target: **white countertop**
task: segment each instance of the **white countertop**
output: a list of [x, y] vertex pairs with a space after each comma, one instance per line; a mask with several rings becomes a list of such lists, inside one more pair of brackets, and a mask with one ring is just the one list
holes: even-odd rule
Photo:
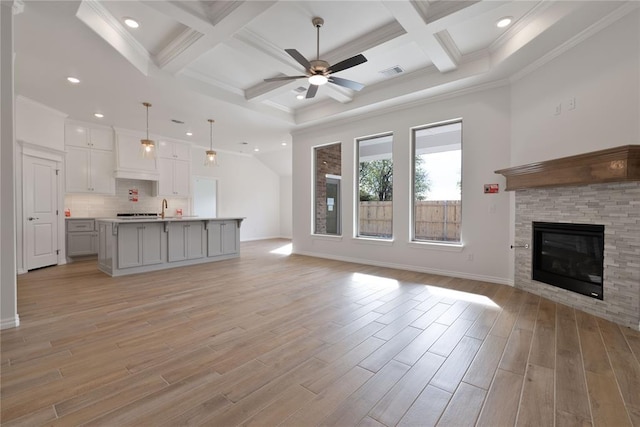
[[198, 221], [215, 221], [238, 220], [242, 221], [246, 218], [242, 217], [222, 218], [201, 217], [194, 216], [183, 216], [179, 217], [166, 217], [163, 219], [159, 217], [156, 218], [152, 217], [132, 217], [110, 218], [96, 218], [97, 221], [107, 222], [114, 223], [130, 223], [151, 222], [155, 222]]

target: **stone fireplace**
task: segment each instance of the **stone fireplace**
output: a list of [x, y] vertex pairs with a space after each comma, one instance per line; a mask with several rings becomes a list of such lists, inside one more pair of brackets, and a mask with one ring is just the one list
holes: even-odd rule
[[[634, 329], [640, 330], [640, 146], [627, 146], [626, 157], [613, 159], [605, 156], [615, 149], [578, 156], [576, 161], [571, 162], [561, 159], [528, 166], [496, 171], [507, 176], [507, 189], [516, 190], [515, 245], [515, 286], [554, 301], [568, 305]], [[533, 279], [532, 263], [533, 227], [533, 222], [578, 224], [604, 226], [604, 251], [602, 289], [602, 300], [568, 290]], [[619, 173], [622, 161], [625, 168], [630, 168], [622, 178], [616, 177], [614, 182], [596, 183], [609, 180], [602, 172], [602, 163], [595, 167], [599, 172], [596, 178], [585, 172], [585, 167], [592, 171], [597, 160], [602, 158], [602, 154], [615, 173]], [[567, 180], [569, 168], [577, 170], [578, 182], [554, 184], [551, 169], [559, 169], [561, 180]], [[518, 175], [515, 181], [510, 182], [511, 172]], [[544, 177], [538, 181], [534, 175], [540, 172]], [[591, 166], [579, 166], [583, 160]], [[521, 247], [526, 243], [530, 244], [528, 249]], [[536, 187], [541, 181], [543, 186]], [[558, 164], [567, 166], [558, 168]]]

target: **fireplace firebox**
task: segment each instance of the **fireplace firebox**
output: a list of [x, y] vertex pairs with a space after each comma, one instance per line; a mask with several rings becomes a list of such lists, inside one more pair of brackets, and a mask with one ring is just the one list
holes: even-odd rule
[[532, 279], [541, 282], [602, 300], [603, 296], [604, 229], [604, 225], [561, 223], [533, 222], [533, 244]]

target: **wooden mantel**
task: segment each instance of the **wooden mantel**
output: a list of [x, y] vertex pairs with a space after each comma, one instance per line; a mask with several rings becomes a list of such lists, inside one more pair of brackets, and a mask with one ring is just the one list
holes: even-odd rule
[[506, 177], [506, 191], [534, 188], [579, 185], [584, 185], [598, 183], [631, 181], [640, 181], [640, 145], [627, 145], [614, 148], [525, 165], [498, 170], [494, 172]]

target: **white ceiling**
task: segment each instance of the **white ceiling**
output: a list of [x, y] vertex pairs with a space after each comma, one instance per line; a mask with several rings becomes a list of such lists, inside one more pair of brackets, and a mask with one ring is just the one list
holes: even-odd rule
[[[423, 0], [345, 1], [134, 1], [25, 1], [23, 12], [15, 17], [16, 93], [35, 100], [69, 114], [70, 118], [143, 131], [145, 112], [140, 102], [150, 101], [150, 132], [209, 146], [208, 118], [215, 118], [214, 147], [221, 150], [250, 152], [257, 146], [262, 154], [290, 149], [292, 130], [511, 77], [553, 50], [598, 24], [636, 6], [637, 2], [599, 1], [427, 1]], [[369, 62], [335, 74], [367, 85], [360, 93], [330, 84], [320, 87], [314, 99], [297, 100], [295, 88], [308, 87], [307, 80], [264, 83], [264, 78], [304, 74], [304, 69], [283, 50], [295, 48], [308, 59], [315, 59], [316, 31], [310, 21], [317, 15], [326, 21], [320, 32], [320, 58], [333, 64], [362, 52]], [[500, 30], [494, 23], [504, 15], [515, 18], [511, 26]], [[140, 29], [130, 29], [122, 23], [125, 16], [140, 21]], [[405, 72], [388, 78], [379, 72], [397, 66]], [[82, 79], [80, 85], [71, 85], [64, 80], [69, 75]], [[93, 118], [94, 111], [104, 113], [105, 119]], [[170, 122], [172, 118], [186, 122], [181, 125]]]

